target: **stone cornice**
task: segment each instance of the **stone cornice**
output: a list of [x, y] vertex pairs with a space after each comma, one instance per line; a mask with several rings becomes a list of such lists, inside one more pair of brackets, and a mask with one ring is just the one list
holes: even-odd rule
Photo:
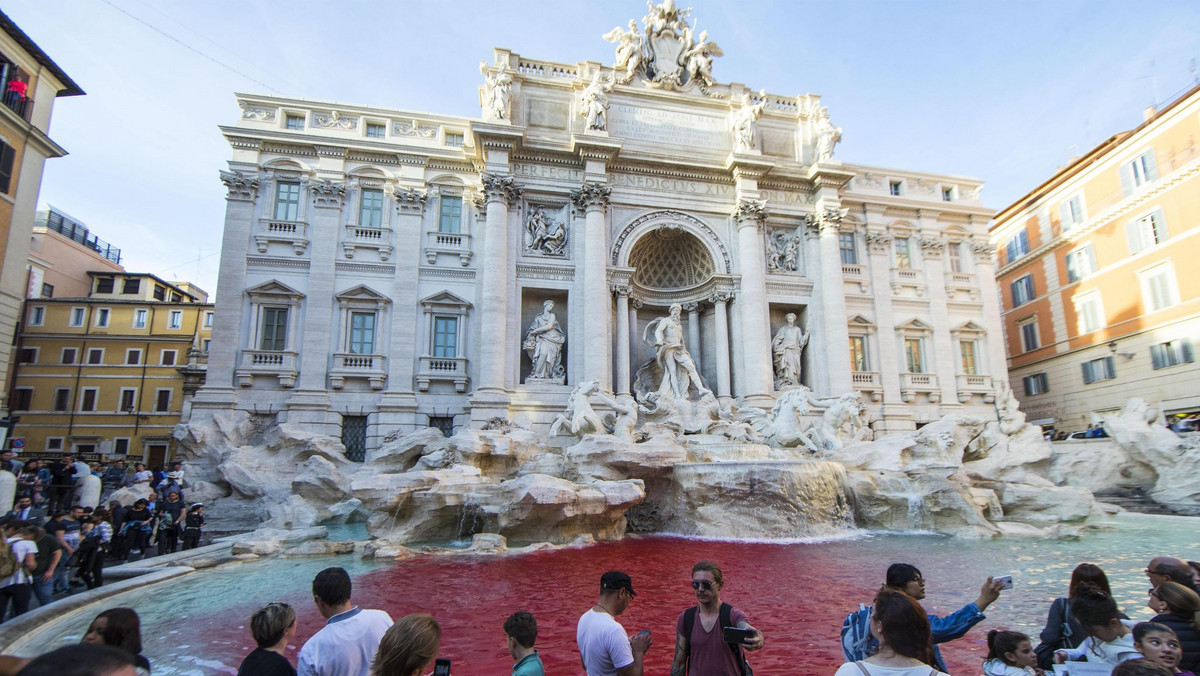
[[812, 165], [809, 170], [809, 178], [817, 188], [830, 188], [841, 190], [854, 178], [855, 173], [836, 165], [818, 163]]
[[572, 152], [576, 154], [583, 160], [590, 160], [601, 161], [606, 163], [612, 161], [619, 153], [623, 145], [623, 141], [602, 136], [585, 136], [573, 134], [571, 141]]
[[728, 157], [726, 164], [726, 170], [732, 173], [735, 178], [756, 180], [770, 172], [776, 165], [775, 161], [761, 156], [740, 154], [735, 152]]

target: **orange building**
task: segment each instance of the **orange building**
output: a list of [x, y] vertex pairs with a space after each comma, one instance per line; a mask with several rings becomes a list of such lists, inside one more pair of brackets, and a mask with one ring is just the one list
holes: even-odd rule
[[1147, 109], [1144, 123], [1132, 130], [1116, 134], [997, 214], [990, 235], [998, 257], [997, 279], [1000, 289], [1011, 385], [1030, 421], [1064, 432], [1081, 431], [1136, 396], [1159, 405], [1169, 417], [1200, 411], [1200, 367], [1194, 357], [1200, 334], [1200, 160], [1200, 86], [1159, 110]]
[[[67, 152], [48, 136], [52, 107], [56, 97], [79, 95], [84, 93], [41, 49], [4, 14], [0, 11], [0, 337], [0, 383], [8, 384], [12, 352], [12, 340], [28, 285], [28, 259], [32, 229], [45, 159], [64, 156]], [[0, 415], [7, 414], [6, 387], [0, 387]]]

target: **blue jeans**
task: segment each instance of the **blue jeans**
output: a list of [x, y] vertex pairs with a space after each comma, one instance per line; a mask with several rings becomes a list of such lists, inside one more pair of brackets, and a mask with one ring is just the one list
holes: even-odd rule
[[45, 606], [52, 602], [54, 580], [53, 578], [49, 581], [43, 582], [40, 575], [35, 577], [32, 584], [34, 596], [38, 599], [39, 607]]
[[70, 592], [70, 582], [69, 578], [70, 572], [70, 567], [66, 565], [66, 561], [60, 561], [55, 571], [52, 581], [52, 589], [60, 591]]

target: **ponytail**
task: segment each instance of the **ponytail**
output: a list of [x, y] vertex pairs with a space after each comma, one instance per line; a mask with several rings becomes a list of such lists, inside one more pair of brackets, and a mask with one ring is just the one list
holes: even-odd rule
[[987, 637], [988, 653], [985, 660], [997, 659], [1011, 666], [1015, 666], [1004, 656], [1008, 653], [1016, 653], [1020, 644], [1026, 641], [1030, 641], [1029, 637], [1023, 633], [1012, 631], [992, 629], [988, 632]]

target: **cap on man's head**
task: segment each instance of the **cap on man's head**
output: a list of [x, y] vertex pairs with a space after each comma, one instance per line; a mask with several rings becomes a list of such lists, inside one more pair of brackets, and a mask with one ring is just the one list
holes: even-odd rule
[[620, 571], [610, 571], [601, 576], [601, 590], [612, 590], [627, 589], [631, 595], [637, 596], [633, 588], [630, 576]]

